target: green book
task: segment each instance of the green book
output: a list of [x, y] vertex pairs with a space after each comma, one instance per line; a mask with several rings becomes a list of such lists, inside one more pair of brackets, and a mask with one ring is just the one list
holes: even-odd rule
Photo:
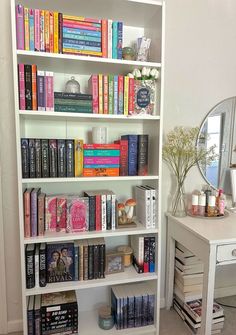
[[55, 100], [55, 104], [60, 105], [64, 105], [81, 106], [87, 106], [92, 107], [92, 101], [90, 100], [83, 100], [67, 99], [57, 99], [57, 97]]
[[82, 106], [65, 105], [61, 105], [55, 104], [54, 107], [55, 112], [68, 112], [85, 113], [93, 113], [92, 107]]
[[114, 114], [114, 106], [113, 108], [114, 100], [114, 75], [110, 74], [108, 77], [108, 113], [110, 114]]

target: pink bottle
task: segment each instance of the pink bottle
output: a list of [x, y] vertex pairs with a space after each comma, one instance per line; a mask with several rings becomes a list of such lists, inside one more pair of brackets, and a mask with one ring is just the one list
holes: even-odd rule
[[205, 196], [204, 192], [201, 192], [201, 193], [198, 198], [198, 215], [203, 216], [205, 216], [206, 199], [206, 194]]
[[198, 214], [198, 195], [196, 194], [192, 194], [192, 200], [191, 213], [193, 216], [197, 216]]

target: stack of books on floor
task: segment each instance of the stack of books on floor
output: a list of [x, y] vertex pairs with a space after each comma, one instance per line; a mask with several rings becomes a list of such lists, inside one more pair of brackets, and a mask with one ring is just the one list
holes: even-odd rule
[[92, 95], [88, 94], [76, 93], [74, 93], [54, 92], [54, 108], [55, 112], [59, 112], [86, 113], [93, 113], [92, 104]]
[[[174, 308], [194, 334], [198, 334], [200, 332], [201, 322], [201, 312], [203, 281], [203, 262], [199, 259], [191, 252], [178, 242], [176, 242], [175, 257], [175, 273], [174, 296], [173, 308]], [[214, 302], [213, 311], [212, 330], [212, 334], [217, 334], [221, 332], [224, 324], [224, 309], [219, 305]]]

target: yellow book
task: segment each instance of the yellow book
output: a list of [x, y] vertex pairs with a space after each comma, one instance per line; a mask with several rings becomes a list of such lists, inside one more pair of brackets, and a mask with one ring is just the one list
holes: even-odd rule
[[99, 108], [98, 110], [99, 114], [103, 114], [103, 76], [102, 74], [98, 74], [98, 85], [99, 101]]
[[78, 21], [92, 22], [97, 23], [101, 23], [100, 20], [92, 19], [90, 19], [80, 16], [67, 15], [63, 14], [63, 19]]
[[74, 151], [75, 169], [75, 177], [79, 177], [83, 175], [83, 140], [79, 139], [75, 139], [74, 142]]
[[124, 115], [128, 116], [129, 102], [129, 78], [130, 77], [126, 76], [124, 78]]
[[54, 17], [54, 53], [59, 53], [59, 30], [58, 17], [59, 13], [57, 12], [55, 12], [53, 13]]
[[69, 48], [63, 48], [63, 52], [65, 53], [69, 53], [77, 55], [85, 55], [90, 56], [88, 55], [100, 57], [102, 56], [102, 52], [92, 51], [81, 50], [77, 50]]
[[24, 21], [25, 37], [25, 50], [29, 51], [30, 50], [29, 39], [29, 8], [25, 7], [24, 10]]

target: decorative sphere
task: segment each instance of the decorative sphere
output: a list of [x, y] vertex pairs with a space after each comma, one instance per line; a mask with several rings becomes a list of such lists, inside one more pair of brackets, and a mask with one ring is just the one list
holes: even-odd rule
[[74, 76], [72, 76], [71, 79], [66, 82], [65, 88], [65, 92], [70, 93], [80, 93], [80, 85], [78, 81], [77, 80], [76, 81]]

